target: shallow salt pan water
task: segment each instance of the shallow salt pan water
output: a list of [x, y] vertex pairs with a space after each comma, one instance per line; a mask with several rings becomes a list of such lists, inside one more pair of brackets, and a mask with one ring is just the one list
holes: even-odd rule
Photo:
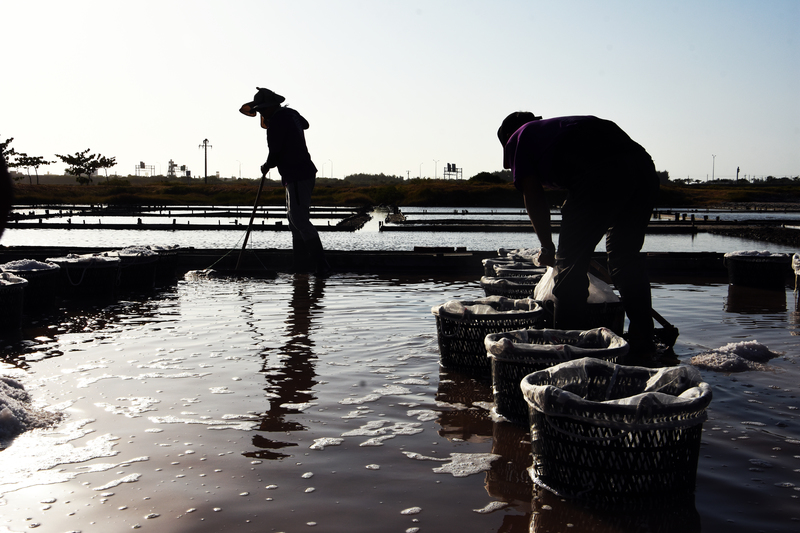
[[[181, 282], [146, 297], [122, 301], [106, 308], [70, 308], [24, 332], [24, 340], [3, 347], [0, 372], [21, 381], [39, 406], [66, 414], [57, 428], [24, 433], [0, 454], [0, 531], [126, 531], [134, 528], [161, 532], [272, 531], [581, 531], [637, 531], [642, 523], [593, 512], [532, 487], [527, 474], [529, 444], [526, 429], [491, 419], [491, 392], [487, 385], [439, 368], [435, 323], [430, 308], [448, 300], [483, 296], [477, 279], [387, 278], [339, 274], [327, 279], [282, 275], [273, 280], [207, 279]], [[654, 306], [682, 331], [676, 350], [683, 364], [699, 353], [735, 342], [754, 340], [784, 354], [766, 363], [766, 370], [730, 374], [702, 370], [715, 392], [702, 438], [695, 505], [659, 514], [649, 526], [651, 531], [797, 531], [800, 526], [800, 430], [798, 426], [798, 336], [800, 321], [793, 293], [743, 292], [726, 284], [654, 283]]]

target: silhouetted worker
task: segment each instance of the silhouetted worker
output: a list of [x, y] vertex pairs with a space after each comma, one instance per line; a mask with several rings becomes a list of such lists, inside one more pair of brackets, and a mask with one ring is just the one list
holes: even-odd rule
[[302, 271], [309, 256], [313, 260], [315, 273], [319, 275], [328, 275], [330, 271], [318, 232], [310, 221], [311, 194], [314, 189], [317, 169], [312, 161], [305, 142], [304, 132], [310, 125], [296, 110], [279, 105], [286, 99], [266, 88], [258, 88], [252, 101], [245, 104], [240, 108], [240, 112], [248, 116], [255, 117], [257, 113], [261, 115], [261, 127], [267, 130], [268, 158], [261, 168], [263, 176], [271, 169], [277, 167], [281, 180], [286, 192], [287, 217], [292, 235], [293, 257], [293, 271]]
[[[587, 274], [592, 254], [601, 238], [605, 235], [608, 266], [629, 319], [628, 341], [633, 356], [652, 355], [655, 349], [650, 285], [641, 251], [647, 226], [659, 191], [659, 182], [654, 165], [648, 153], [613, 122], [592, 116], [569, 116], [543, 120], [529, 112], [516, 112], [506, 117], [498, 131], [498, 137], [504, 148], [504, 168], [511, 169], [516, 188], [522, 192], [527, 212], [542, 246], [539, 258], [541, 263], [555, 268], [554, 296], [555, 300], [554, 322], [557, 329], [585, 329], [589, 280]], [[562, 216], [558, 250], [552, 240], [549, 208], [544, 195], [544, 187], [568, 190], [561, 212]]]
[[7, 218], [11, 208], [12, 200], [12, 186], [10, 174], [9, 174], [5, 160], [1, 154], [0, 156], [0, 238], [2, 235], [6, 225]]

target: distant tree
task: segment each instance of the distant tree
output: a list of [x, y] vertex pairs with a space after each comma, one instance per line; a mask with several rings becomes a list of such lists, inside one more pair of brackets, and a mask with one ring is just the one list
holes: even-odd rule
[[96, 158], [98, 168], [103, 168], [105, 171], [105, 175], [108, 183], [109, 181], [107, 171], [110, 168], [116, 165], [116, 158], [114, 157], [108, 158], [104, 156], [98, 154], [97, 159]]
[[9, 145], [13, 142], [14, 138], [9, 138], [5, 141], [0, 142], [0, 152], [4, 159], [8, 160], [12, 156], [16, 155], [16, 151]]
[[63, 162], [68, 165], [66, 173], [70, 175], [76, 176], [76, 181], [82, 185], [92, 183], [91, 175], [95, 173], [100, 167], [98, 159], [98, 154], [90, 154], [90, 148], [81, 152], [77, 152], [73, 155], [64, 155], [54, 154]]
[[658, 176], [661, 185], [667, 185], [669, 182], [669, 176], [668, 171], [655, 171]]
[[360, 186], [394, 183], [401, 183], [404, 178], [397, 176], [391, 176], [383, 174], [366, 174], [360, 173], [346, 176], [343, 180], [345, 182], [349, 185]]
[[15, 158], [19, 155], [10, 145], [14, 138], [8, 138], [6, 141], [0, 142], [0, 153], [5, 161], [8, 168], [10, 169], [19, 166]]
[[[17, 159], [18, 167], [26, 168], [28, 171], [29, 183], [32, 183], [32, 179], [30, 175], [30, 167], [34, 168], [35, 170], [37, 181], [37, 186], [39, 183], [38, 168], [41, 166], [53, 163], [52, 161], [47, 161], [41, 156], [29, 156], [24, 153], [19, 153]], [[15, 177], [16, 180], [22, 179], [23, 176]]]
[[472, 182], [502, 184], [512, 181], [511, 171], [505, 170], [504, 171], [486, 172], [481, 172], [470, 178], [468, 181]]

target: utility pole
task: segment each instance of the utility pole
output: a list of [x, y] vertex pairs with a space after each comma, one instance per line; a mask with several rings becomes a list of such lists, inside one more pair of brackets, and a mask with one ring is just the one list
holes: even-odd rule
[[715, 178], [714, 177], [715, 159], [716, 155], [712, 154], [712, 180], [713, 182]]
[[197, 146], [204, 149], [204, 159], [205, 165], [204, 170], [205, 184], [207, 184], [208, 173], [207, 166], [207, 150], [212, 147], [209, 143], [209, 139], [204, 139], [201, 145]]

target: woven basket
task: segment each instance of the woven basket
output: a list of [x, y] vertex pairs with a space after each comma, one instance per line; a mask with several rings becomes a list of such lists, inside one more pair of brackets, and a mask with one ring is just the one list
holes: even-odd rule
[[24, 303], [24, 290], [28, 284], [27, 280], [7, 272], [2, 272], [0, 275], [0, 333], [4, 334], [17, 332], [21, 329]]
[[660, 507], [672, 501], [683, 501], [694, 492], [702, 424], [707, 417], [706, 409], [711, 399], [711, 390], [695, 367], [681, 366], [656, 370], [639, 367], [627, 367], [589, 358], [560, 364], [526, 376], [521, 385], [530, 410], [531, 441], [533, 461], [529, 473], [536, 484], [562, 497], [577, 499], [602, 506], [636, 507]]
[[497, 257], [493, 258], [482, 259], [482, 263], [484, 270], [484, 275], [488, 277], [496, 277], [495, 266], [505, 266], [511, 264], [515, 262], [513, 259], [504, 257]]
[[55, 298], [58, 291], [60, 277], [58, 265], [52, 264], [47, 268], [26, 269], [9, 267], [5, 265], [0, 265], [2, 270], [29, 281], [24, 291], [24, 305], [23, 310], [24, 314], [33, 315], [46, 311], [52, 308], [55, 302]]
[[512, 331], [488, 335], [485, 339], [487, 357], [491, 364], [494, 401], [497, 412], [510, 421], [526, 425], [529, 421], [529, 411], [528, 404], [520, 388], [521, 381], [529, 374], [571, 360], [587, 357], [592, 357], [612, 362], [621, 361], [628, 352], [629, 347], [626, 341], [605, 327], [586, 331], [569, 331], [550, 329]]
[[727, 268], [730, 285], [735, 285], [776, 290], [783, 290], [790, 279], [792, 271], [792, 257], [788, 254], [771, 254], [767, 252], [762, 255], [744, 255], [740, 251], [733, 254], [726, 254], [723, 261]]
[[168, 282], [174, 280], [176, 277], [179, 255], [180, 246], [175, 245], [173, 246], [150, 246], [150, 249], [154, 251], [158, 256], [158, 261], [156, 271], [156, 282]]
[[[538, 303], [530, 299], [511, 299], [495, 296], [471, 301], [451, 302], [432, 308], [432, 312], [436, 317], [437, 330], [440, 353], [440, 364], [446, 368], [479, 373], [488, 377], [492, 366], [486, 356], [484, 340], [487, 335], [498, 332], [535, 327], [541, 317], [542, 309]], [[454, 303], [466, 307], [486, 305], [495, 311], [491, 313], [452, 313], [447, 310]]]
[[81, 255], [56, 258], [48, 258], [47, 262], [56, 263], [60, 268], [61, 278], [59, 291], [61, 296], [66, 299], [89, 300], [102, 300], [107, 301], [116, 299], [119, 276], [119, 268], [120, 262], [119, 258], [103, 257], [97, 257], [90, 255]]
[[156, 252], [144, 247], [133, 247], [115, 251], [104, 254], [111, 257], [118, 257], [120, 261], [119, 289], [123, 291], [147, 291], [152, 290], [155, 286], [156, 276], [156, 272], [159, 260], [159, 256]]
[[480, 284], [484, 291], [486, 296], [501, 296], [514, 299], [521, 299], [532, 298], [536, 286], [542, 276], [537, 274], [536, 276], [529, 276], [509, 278], [503, 278], [483, 276], [480, 280]]

